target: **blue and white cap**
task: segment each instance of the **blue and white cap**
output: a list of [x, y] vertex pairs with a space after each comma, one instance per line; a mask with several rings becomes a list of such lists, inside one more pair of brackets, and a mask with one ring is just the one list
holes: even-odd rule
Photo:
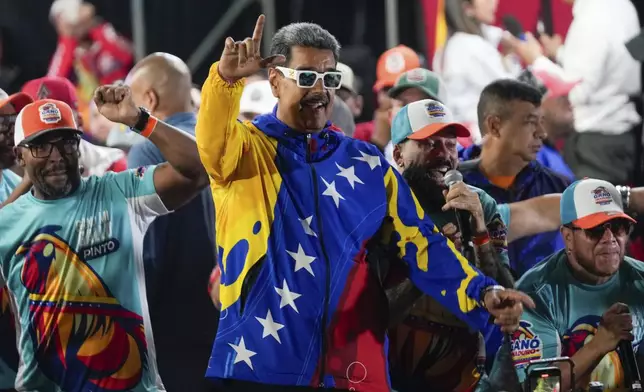
[[584, 229], [589, 229], [600, 225], [614, 219], [625, 219], [635, 223], [635, 220], [625, 213], [622, 204], [621, 195], [617, 190], [614, 185], [606, 181], [594, 179], [585, 179], [574, 182], [562, 194], [560, 207], [561, 221], [563, 225], [573, 224], [577, 227]]
[[470, 131], [463, 125], [457, 122], [454, 122], [452, 114], [446, 106], [439, 102], [431, 99], [426, 99], [410, 103], [403, 107], [396, 115], [393, 120], [391, 127], [391, 138], [394, 145], [398, 144], [406, 139], [419, 140], [424, 140], [447, 128], [454, 129], [456, 137], [470, 137]]

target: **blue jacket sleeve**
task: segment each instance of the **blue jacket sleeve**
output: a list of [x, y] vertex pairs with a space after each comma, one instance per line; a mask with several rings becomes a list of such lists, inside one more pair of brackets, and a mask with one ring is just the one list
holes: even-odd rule
[[398, 172], [382, 159], [387, 199], [387, 214], [393, 221], [393, 236], [392, 241], [396, 241], [400, 258], [409, 266], [410, 278], [418, 288], [435, 299], [451, 312], [477, 331], [483, 329], [488, 325], [490, 314], [480, 305], [482, 288], [497, 284], [494, 280], [485, 276], [469, 263], [455, 248], [453, 244], [442, 235], [422, 209], [412, 191]]
[[146, 140], [133, 146], [128, 153], [128, 168], [137, 168], [142, 166], [157, 165], [166, 161], [156, 146], [150, 140]]

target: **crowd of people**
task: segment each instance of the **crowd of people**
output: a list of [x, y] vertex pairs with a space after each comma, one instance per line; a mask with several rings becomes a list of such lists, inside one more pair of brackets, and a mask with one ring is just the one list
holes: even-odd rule
[[[373, 95], [378, 104], [371, 121], [355, 123], [363, 114], [362, 79], [340, 57], [340, 43], [323, 26], [294, 22], [263, 38], [264, 15], [260, 16], [251, 35], [243, 40], [226, 39], [220, 60], [214, 63], [203, 86], [194, 85], [188, 65], [170, 53], [154, 53], [134, 63], [130, 44], [81, 0], [55, 0], [50, 15], [60, 40], [46, 76], [27, 82], [20, 91], [0, 95], [0, 391], [74, 392], [79, 391], [304, 391], [322, 388], [350, 391], [519, 391], [528, 378], [531, 361], [552, 359], [558, 375], [554, 391], [577, 390], [599, 381], [607, 390], [628, 390], [638, 377], [623, 353], [632, 348], [636, 363], [644, 367], [644, 266], [637, 255], [643, 253], [632, 240], [637, 214], [644, 211], [644, 188], [636, 187], [638, 130], [642, 125], [635, 98], [641, 93], [640, 66], [623, 44], [640, 32], [636, 12], [629, 0], [612, 0], [610, 10], [599, 0], [570, 0], [575, 16], [565, 41], [556, 36], [525, 34], [520, 38], [493, 26], [497, 1], [448, 0], [444, 3], [450, 35], [429, 66], [421, 55], [401, 44], [380, 55]], [[271, 40], [270, 53], [260, 53], [265, 39]]]

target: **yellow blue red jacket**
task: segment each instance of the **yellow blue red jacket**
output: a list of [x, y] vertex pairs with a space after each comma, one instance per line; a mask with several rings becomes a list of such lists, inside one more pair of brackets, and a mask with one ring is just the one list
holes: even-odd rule
[[219, 265], [222, 271], [220, 292], [222, 307], [219, 327], [206, 374], [210, 379], [230, 379], [280, 385], [321, 386], [362, 391], [389, 391], [386, 330], [387, 304], [382, 288], [366, 261], [366, 244], [386, 220], [393, 220], [393, 236], [414, 284], [477, 330], [486, 327], [490, 315], [480, 305], [481, 291], [495, 282], [472, 267], [438, 231], [419, 205], [410, 189], [374, 146], [345, 136], [330, 125], [320, 132], [308, 134], [291, 130], [273, 114], [260, 116], [251, 123], [237, 121], [244, 80], [229, 84], [220, 77], [215, 62], [203, 87], [202, 102], [196, 129], [196, 137], [201, 159], [210, 177], [215, 206]]

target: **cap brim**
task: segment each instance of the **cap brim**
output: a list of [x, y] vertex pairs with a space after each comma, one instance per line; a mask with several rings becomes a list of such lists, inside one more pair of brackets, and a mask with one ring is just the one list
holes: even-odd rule
[[395, 86], [389, 90], [388, 94], [390, 98], [395, 98], [399, 95], [406, 90], [410, 88], [415, 88], [420, 90], [430, 98], [439, 102], [442, 102], [438, 97], [433, 94], [426, 88], [424, 86], [412, 83], [402, 83]]
[[584, 229], [590, 229], [603, 224], [609, 221], [616, 219], [625, 219], [631, 222], [635, 223], [637, 221], [623, 212], [598, 212], [573, 221], [572, 223], [577, 227]]
[[23, 144], [30, 143], [47, 134], [57, 131], [67, 131], [75, 133], [82, 136], [83, 132], [81, 130], [72, 128], [64, 127], [60, 128], [48, 129], [40, 131], [22, 140], [19, 144]]
[[406, 138], [416, 140], [423, 140], [428, 138], [436, 134], [445, 129], [450, 128], [454, 129], [456, 137], [470, 137], [470, 130], [463, 125], [459, 123], [441, 123], [439, 124], [432, 124], [428, 125], [413, 133]]
[[14, 94], [5, 99], [0, 101], [0, 107], [3, 107], [8, 104], [12, 104], [16, 112], [18, 113], [26, 106], [34, 101], [29, 95], [25, 93], [21, 92]]

